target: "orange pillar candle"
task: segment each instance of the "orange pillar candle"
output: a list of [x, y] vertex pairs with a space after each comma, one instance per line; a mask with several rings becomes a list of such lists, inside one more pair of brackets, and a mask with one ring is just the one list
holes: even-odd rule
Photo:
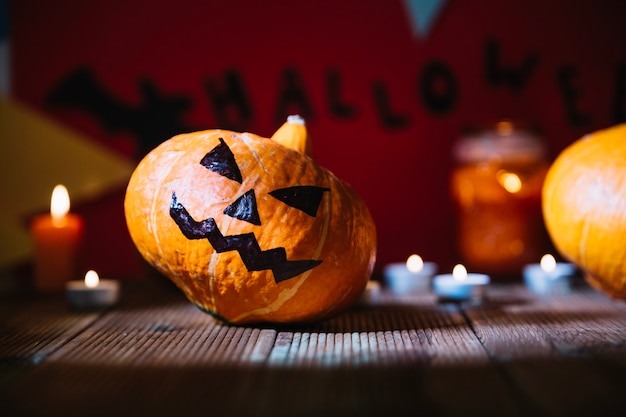
[[84, 227], [82, 218], [78, 215], [69, 213], [70, 205], [69, 196], [66, 188], [62, 185], [57, 185], [53, 191], [51, 201], [51, 213], [35, 217], [31, 225], [31, 230], [34, 246], [34, 285], [36, 290], [42, 292], [63, 292], [67, 281], [76, 277], [77, 252], [83, 233]]

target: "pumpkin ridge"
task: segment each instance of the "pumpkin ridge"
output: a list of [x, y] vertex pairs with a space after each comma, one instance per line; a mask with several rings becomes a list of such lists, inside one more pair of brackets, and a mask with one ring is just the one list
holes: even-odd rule
[[579, 239], [578, 252], [577, 257], [583, 261], [583, 262], [587, 262], [588, 253], [587, 252], [587, 242], [589, 238], [590, 224], [589, 222], [582, 220], [582, 226]]
[[244, 319], [250, 317], [267, 315], [276, 311], [283, 306], [285, 302], [295, 295], [306, 279], [313, 270], [308, 270], [299, 278], [297, 283], [292, 287], [284, 290], [279, 293], [275, 300], [268, 305], [264, 306], [242, 313], [238, 316], [232, 319], [233, 322], [240, 322]]
[[251, 138], [247, 136], [249, 135], [245, 134], [241, 134], [239, 138], [246, 146], [254, 157], [255, 160], [259, 166], [263, 171], [266, 175], [269, 175], [269, 171], [266, 168], [262, 162], [260, 157], [255, 147], [250, 144]]
[[[150, 216], [151, 229], [154, 230], [153, 236], [154, 236], [156, 246], [159, 252], [158, 253], [161, 258], [164, 258], [163, 253], [163, 249], [161, 243], [161, 238], [158, 232], [159, 228], [157, 226], [157, 218], [160, 211], [155, 208], [158, 207], [159, 193], [154, 191], [153, 196], [151, 203]], [[158, 180], [157, 184], [162, 184], [163, 180], [169, 176], [171, 172], [171, 169], [169, 169], [158, 176]], [[176, 152], [177, 156], [169, 166], [173, 166], [183, 157], [183, 153], [177, 151], [173, 151]]]
[[214, 250], [209, 257], [207, 264], [207, 277], [209, 278], [208, 287], [209, 296], [211, 301], [211, 305], [215, 308], [217, 303], [216, 298], [216, 269], [221, 255]]
[[325, 206], [326, 211], [324, 220], [324, 224], [318, 245], [312, 255], [312, 259], [317, 259], [320, 255], [325, 244], [329, 229], [330, 224], [331, 212], [331, 201], [333, 193], [331, 188], [331, 191], [326, 199]]

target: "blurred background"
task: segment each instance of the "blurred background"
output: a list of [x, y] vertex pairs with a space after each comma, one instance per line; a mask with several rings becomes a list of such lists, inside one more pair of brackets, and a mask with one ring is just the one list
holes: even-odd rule
[[[466, 256], [460, 251], [459, 218], [450, 181], [460, 162], [454, 150], [460, 140], [483, 128], [492, 133], [500, 120], [512, 120], [541, 141], [548, 164], [566, 146], [587, 133], [626, 121], [626, 2], [569, 0], [396, 0], [374, 1], [200, 0], [156, 1], [0, 0], [0, 127], [2, 194], [0, 201], [0, 265], [2, 288], [28, 284], [31, 274], [32, 244], [27, 227], [34, 215], [49, 211], [51, 189], [60, 182], [70, 190], [71, 210], [84, 218], [85, 234], [80, 249], [78, 270], [96, 269], [101, 276], [136, 281], [152, 275], [129, 239], [123, 212], [125, 186], [134, 166], [149, 150], [175, 134], [202, 129], [224, 128], [270, 136], [290, 114], [300, 114], [307, 120], [317, 162], [354, 187], [368, 204], [378, 228], [377, 275], [386, 263], [402, 261], [415, 252], [447, 271]], [[548, 236], [540, 233], [534, 249], [551, 251]], [[532, 195], [528, 211], [538, 210], [538, 195]]]

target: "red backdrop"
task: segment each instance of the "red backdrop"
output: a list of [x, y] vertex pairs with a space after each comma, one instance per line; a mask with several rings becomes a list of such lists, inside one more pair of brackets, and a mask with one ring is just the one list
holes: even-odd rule
[[[552, 156], [585, 133], [626, 120], [626, 2], [554, 1], [447, 0], [424, 37], [415, 36], [403, 1], [220, 1], [180, 0], [173, 2], [135, 1], [20, 1], [10, 2], [13, 95], [125, 155], [138, 159], [146, 150], [180, 130], [222, 127], [271, 135], [287, 113], [299, 113], [307, 117], [317, 161], [349, 183], [367, 200], [379, 232], [378, 269], [388, 262], [402, 260], [414, 251], [447, 267], [456, 261], [453, 212], [448, 191], [448, 178], [452, 166], [451, 145], [466, 126], [506, 117], [520, 119], [540, 126]], [[126, 231], [123, 215], [123, 190], [108, 197], [76, 208], [88, 221], [83, 264], [112, 277], [138, 276], [144, 270]]]

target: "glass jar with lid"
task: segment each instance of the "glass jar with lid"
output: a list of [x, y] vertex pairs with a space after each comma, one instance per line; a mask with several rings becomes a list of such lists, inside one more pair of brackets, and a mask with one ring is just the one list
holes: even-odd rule
[[462, 136], [453, 149], [456, 166], [451, 175], [451, 191], [457, 214], [457, 243], [461, 258], [469, 268], [499, 277], [517, 277], [525, 264], [534, 263], [543, 255], [546, 247], [546, 235], [541, 212], [541, 191], [545, 175], [549, 166], [546, 156], [546, 148], [540, 136], [507, 120], [496, 123], [493, 127]]

